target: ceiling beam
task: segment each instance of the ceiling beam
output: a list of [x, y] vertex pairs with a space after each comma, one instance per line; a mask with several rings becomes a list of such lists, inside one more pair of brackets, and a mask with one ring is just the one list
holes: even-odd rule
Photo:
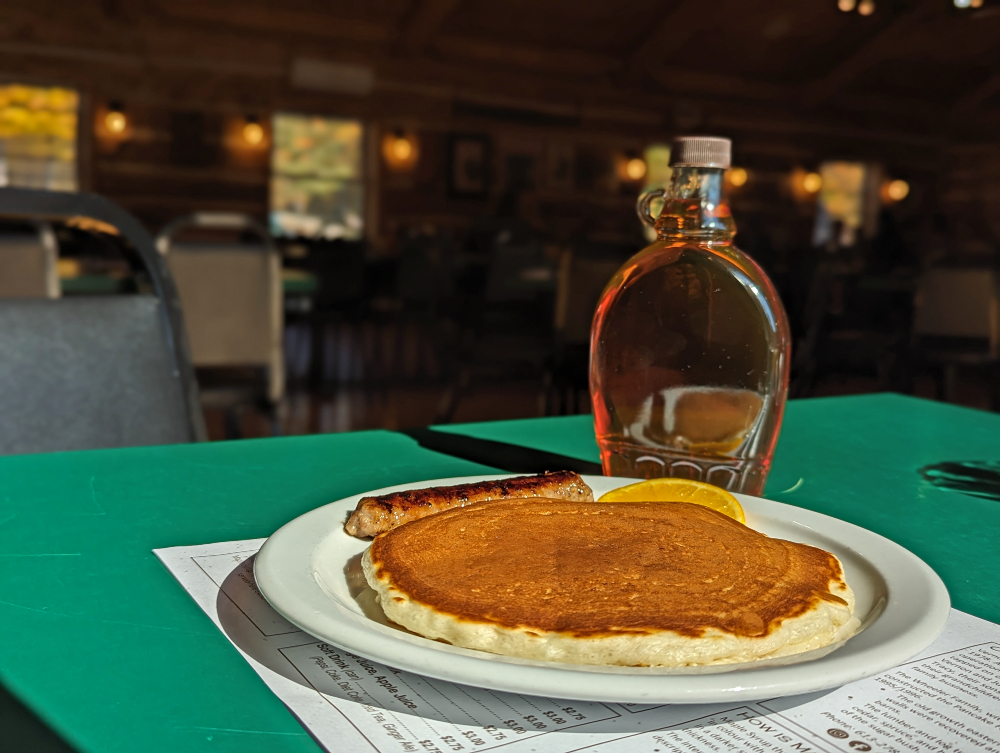
[[983, 83], [959, 99], [953, 106], [948, 115], [953, 122], [969, 119], [977, 114], [988, 100], [1000, 91], [1000, 74], [994, 74]]
[[399, 41], [402, 49], [411, 54], [420, 54], [447, 20], [461, 4], [462, 0], [421, 0], [407, 21], [400, 33]]
[[649, 68], [648, 73], [665, 89], [671, 92], [688, 95], [700, 95], [710, 97], [720, 97], [773, 102], [794, 102], [799, 95], [800, 88], [796, 86], [749, 80], [733, 76], [672, 68], [661, 67]]
[[940, 149], [946, 145], [946, 140], [940, 136], [906, 132], [894, 129], [875, 128], [851, 125], [840, 122], [829, 122], [825, 120], [767, 116], [757, 117], [742, 113], [723, 112], [707, 117], [707, 124], [737, 132], [741, 131], [787, 137], [801, 135], [843, 139], [852, 141], [881, 142], [895, 146], [903, 145], [923, 148]]
[[441, 36], [433, 41], [434, 48], [445, 57], [486, 63], [498, 66], [498, 70], [512, 67], [584, 77], [600, 76], [620, 69], [620, 61], [613, 57], [589, 53], [540, 47], [499, 44], [479, 39], [454, 36]]
[[892, 56], [892, 47], [915, 27], [924, 21], [926, 17], [939, 10], [942, 6], [941, 0], [924, 0], [901, 13], [852, 54], [845, 58], [831, 71], [825, 76], [806, 87], [801, 103], [808, 107], [816, 107], [826, 102], [878, 62]]
[[361, 20], [342, 18], [323, 12], [305, 11], [283, 8], [277, 13], [273, 7], [226, 0], [213, 0], [207, 3], [200, 0], [169, 0], [158, 5], [163, 14], [178, 19], [194, 21], [207, 21], [230, 27], [239, 27], [272, 33], [281, 32], [347, 40], [365, 43], [389, 41], [394, 33], [388, 27]]
[[715, 16], [706, 0], [680, 0], [667, 14], [660, 19], [651, 32], [640, 41], [626, 61], [625, 69], [630, 76], [650, 67], [660, 67], [668, 53], [676, 50], [706, 27], [715, 22]]
[[0, 55], [46, 58], [127, 68], [138, 70], [150, 67], [167, 70], [191, 71], [214, 74], [239, 75], [262, 78], [283, 78], [287, 73], [285, 66], [238, 59], [215, 59], [190, 55], [185, 57], [156, 54], [142, 54], [126, 52], [111, 52], [91, 47], [77, 47], [40, 44], [32, 42], [14, 42], [0, 41]]
[[[402, 90], [413, 87], [415, 92], [435, 82], [452, 97], [474, 98], [487, 91], [503, 105], [505, 96], [522, 108], [532, 108], [531, 102], [539, 111], [551, 110], [554, 105], [578, 106], [584, 115], [589, 107], [629, 107], [637, 116], [641, 111], [648, 114], [635, 130], [649, 134], [669, 132], [670, 127], [663, 124], [663, 115], [676, 100], [667, 93], [654, 94], [640, 89], [626, 90], [609, 82], [581, 81], [554, 78], [529, 71], [500, 70], [494, 65], [480, 65], [470, 59], [464, 66], [425, 59], [418, 61], [397, 60], [381, 68], [376, 88], [384, 87], [391, 81], [394, 89]], [[819, 139], [835, 138], [860, 144], [874, 144], [887, 153], [913, 148], [935, 148], [940, 146], [942, 137], [936, 134], [911, 132], [891, 127], [869, 127], [857, 124], [856, 118], [820, 118], [796, 111], [795, 99], [783, 103], [763, 103], [757, 107], [745, 102], [707, 113], [705, 125], [738, 133], [753, 133], [784, 138], [797, 136]], [[687, 99], [711, 101], [702, 87], [702, 96]], [[727, 87], [747, 82], [716, 82]], [[621, 137], [621, 130], [611, 130], [616, 137]]]
[[[485, 63], [495, 67], [498, 72], [512, 68], [520, 68], [539, 72], [561, 74], [593, 80], [622, 71], [622, 63], [615, 57], [572, 50], [503, 44], [465, 37], [444, 35], [434, 40], [433, 47], [444, 58], [454, 62], [463, 61]], [[776, 101], [797, 101], [800, 91], [798, 87], [744, 79], [732, 76], [671, 68], [650, 64], [647, 73], [667, 91], [704, 98], [723, 97], [735, 97], [745, 100]]]

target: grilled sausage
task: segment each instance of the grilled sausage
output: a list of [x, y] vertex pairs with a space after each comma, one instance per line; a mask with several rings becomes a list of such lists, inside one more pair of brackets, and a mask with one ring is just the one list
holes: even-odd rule
[[462, 507], [480, 502], [503, 499], [541, 497], [589, 502], [593, 500], [593, 492], [576, 472], [562, 471], [444, 487], [436, 487], [391, 493], [379, 496], [362, 498], [345, 525], [346, 532], [357, 537], [376, 536], [407, 522], [455, 507]]

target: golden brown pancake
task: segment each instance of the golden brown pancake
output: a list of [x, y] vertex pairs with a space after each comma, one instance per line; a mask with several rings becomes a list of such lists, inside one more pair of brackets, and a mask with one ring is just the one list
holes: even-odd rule
[[365, 573], [389, 618], [418, 633], [464, 646], [517, 656], [580, 663], [675, 666], [732, 662], [799, 652], [827, 645], [852, 630], [853, 594], [846, 585], [840, 563], [831, 553], [809, 546], [768, 537], [708, 508], [686, 503], [585, 503], [556, 500], [525, 499], [483, 503], [470, 508], [448, 511], [409, 523], [377, 538], [364, 556]]

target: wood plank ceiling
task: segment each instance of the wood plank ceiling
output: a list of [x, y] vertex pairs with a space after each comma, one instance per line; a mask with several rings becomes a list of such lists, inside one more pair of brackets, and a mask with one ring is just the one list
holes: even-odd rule
[[212, 98], [221, 102], [285, 97], [290, 66], [301, 57], [366, 64], [376, 71], [376, 90], [515, 100], [534, 107], [631, 112], [633, 120], [654, 122], [731, 120], [737, 113], [778, 127], [831, 128], [937, 139], [948, 136], [991, 140], [1000, 111], [1000, 5], [993, 0], [980, 10], [959, 11], [947, 0], [879, 0], [871, 16], [840, 12], [833, 0], [636, 0], [621, 4], [598, 0], [251, 0], [81, 0], [7, 0], [0, 24], [0, 62], [9, 74], [40, 60], [49, 62], [32, 70], [70, 72], [101, 67], [115, 72], [101, 78], [105, 86], [152, 96]]

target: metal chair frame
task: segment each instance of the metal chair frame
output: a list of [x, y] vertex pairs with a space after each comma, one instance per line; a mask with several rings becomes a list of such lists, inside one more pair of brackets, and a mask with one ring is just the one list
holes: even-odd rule
[[160, 325], [182, 393], [194, 442], [208, 440], [177, 290], [164, 258], [157, 253], [151, 236], [136, 218], [109, 200], [94, 194], [56, 192], [32, 189], [2, 188], [0, 192], [0, 216], [33, 221], [63, 221], [79, 218], [94, 220], [109, 226], [133, 247], [149, 275], [155, 296], [163, 303], [160, 309]]

